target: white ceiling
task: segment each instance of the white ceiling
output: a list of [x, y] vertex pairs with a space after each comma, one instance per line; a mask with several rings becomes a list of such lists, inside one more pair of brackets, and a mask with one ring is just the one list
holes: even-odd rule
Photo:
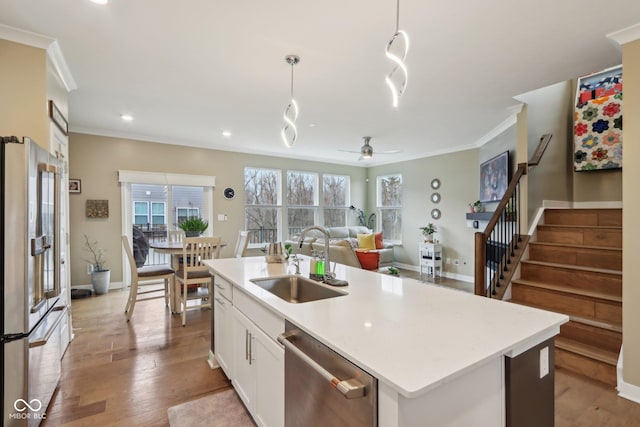
[[[393, 110], [384, 77], [392, 68], [383, 51], [395, 28], [395, 0], [335, 0], [214, 1], [114, 0], [102, 7], [85, 0], [0, 0], [0, 23], [56, 38], [78, 87], [70, 95], [69, 128], [74, 131], [220, 149], [369, 166], [425, 156], [476, 146], [487, 134], [512, 118], [515, 95], [621, 63], [621, 49], [605, 35], [640, 22], [640, 0], [435, 1], [401, 0], [400, 28], [409, 33], [411, 45], [407, 60], [410, 82], [397, 110]], [[298, 54], [302, 60], [294, 69], [294, 92], [300, 108], [298, 143], [292, 148], [286, 148], [280, 138], [283, 111], [289, 99], [290, 67], [284, 59], [287, 54]], [[359, 150], [363, 136], [373, 136], [374, 159], [357, 162], [358, 154], [338, 151], [342, 149]], [[128, 124], [119, 119], [122, 113], [132, 114], [136, 119]], [[375, 151], [402, 149], [400, 154], [375, 155]], [[224, 129], [234, 133], [229, 139], [220, 135]]]

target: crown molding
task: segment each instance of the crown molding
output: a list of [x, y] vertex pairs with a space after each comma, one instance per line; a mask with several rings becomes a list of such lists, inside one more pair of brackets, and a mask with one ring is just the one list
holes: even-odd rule
[[53, 41], [47, 49], [47, 54], [67, 91], [70, 92], [78, 88], [76, 83], [65, 59], [61, 49], [57, 41]]
[[608, 34], [607, 33], [606, 37], [616, 42], [620, 45], [635, 41], [640, 39], [640, 23], [639, 23]]
[[39, 48], [46, 49], [56, 40], [53, 38], [36, 33], [1, 24], [0, 25], [0, 38], [8, 40], [17, 43]]
[[77, 85], [67, 64], [61, 49], [58, 43], [54, 38], [40, 34], [0, 24], [0, 39], [8, 40], [17, 43], [46, 50], [47, 54], [60, 78], [64, 85], [67, 92], [77, 89]]
[[510, 117], [505, 120], [476, 141], [473, 145], [477, 148], [481, 147], [517, 123], [517, 115], [522, 109], [522, 103], [518, 106], [514, 106], [509, 108], [512, 113]]

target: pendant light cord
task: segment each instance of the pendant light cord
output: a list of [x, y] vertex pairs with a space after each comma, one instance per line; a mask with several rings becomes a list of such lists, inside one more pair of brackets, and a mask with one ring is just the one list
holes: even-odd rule
[[395, 33], [398, 33], [399, 29], [399, 16], [400, 10], [399, 3], [400, 5], [400, 0], [397, 0], [396, 15], [396, 24]]

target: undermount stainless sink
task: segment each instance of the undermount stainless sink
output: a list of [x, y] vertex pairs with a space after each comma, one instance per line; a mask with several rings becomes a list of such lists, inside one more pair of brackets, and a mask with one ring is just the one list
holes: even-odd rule
[[280, 298], [290, 303], [301, 303], [319, 300], [346, 295], [347, 294], [326, 287], [312, 280], [296, 275], [290, 275], [276, 278], [265, 278], [251, 279], [250, 281]]

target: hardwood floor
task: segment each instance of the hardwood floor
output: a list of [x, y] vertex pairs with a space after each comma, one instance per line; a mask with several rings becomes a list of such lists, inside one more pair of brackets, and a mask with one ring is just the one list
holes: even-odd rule
[[474, 283], [467, 282], [449, 278], [445, 277], [435, 277], [425, 274], [424, 273], [420, 279], [420, 273], [415, 271], [407, 270], [403, 269], [399, 269], [400, 277], [405, 278], [410, 278], [418, 280], [427, 283], [433, 284], [444, 287], [447, 287], [460, 290], [471, 293], [475, 292], [474, 291]]
[[[188, 312], [187, 326], [182, 327], [179, 316], [171, 316], [160, 299], [137, 304], [131, 322], [127, 323], [123, 312], [127, 295], [125, 291], [113, 291], [109, 294], [73, 301], [72, 308], [75, 339], [70, 345], [63, 359], [63, 373], [60, 385], [48, 410], [44, 426], [168, 426], [167, 409], [172, 406], [229, 388], [230, 384], [220, 369], [211, 370], [206, 362], [210, 341], [210, 310]], [[640, 405], [619, 397], [613, 387], [561, 369], [556, 369], [555, 403], [555, 427], [623, 427], [640, 426]], [[436, 284], [464, 287], [465, 282], [437, 279]]]
[[124, 291], [112, 291], [108, 294], [72, 301], [72, 313], [75, 338], [68, 348], [62, 362], [62, 376], [59, 388], [50, 404], [44, 426], [168, 426], [167, 408], [228, 388], [230, 384], [220, 369], [211, 370], [207, 362], [210, 345], [210, 310], [196, 310], [187, 312], [187, 326], [182, 327], [180, 316], [170, 314], [161, 298], [137, 303], [131, 321], [127, 324], [124, 309], [128, 293]]

